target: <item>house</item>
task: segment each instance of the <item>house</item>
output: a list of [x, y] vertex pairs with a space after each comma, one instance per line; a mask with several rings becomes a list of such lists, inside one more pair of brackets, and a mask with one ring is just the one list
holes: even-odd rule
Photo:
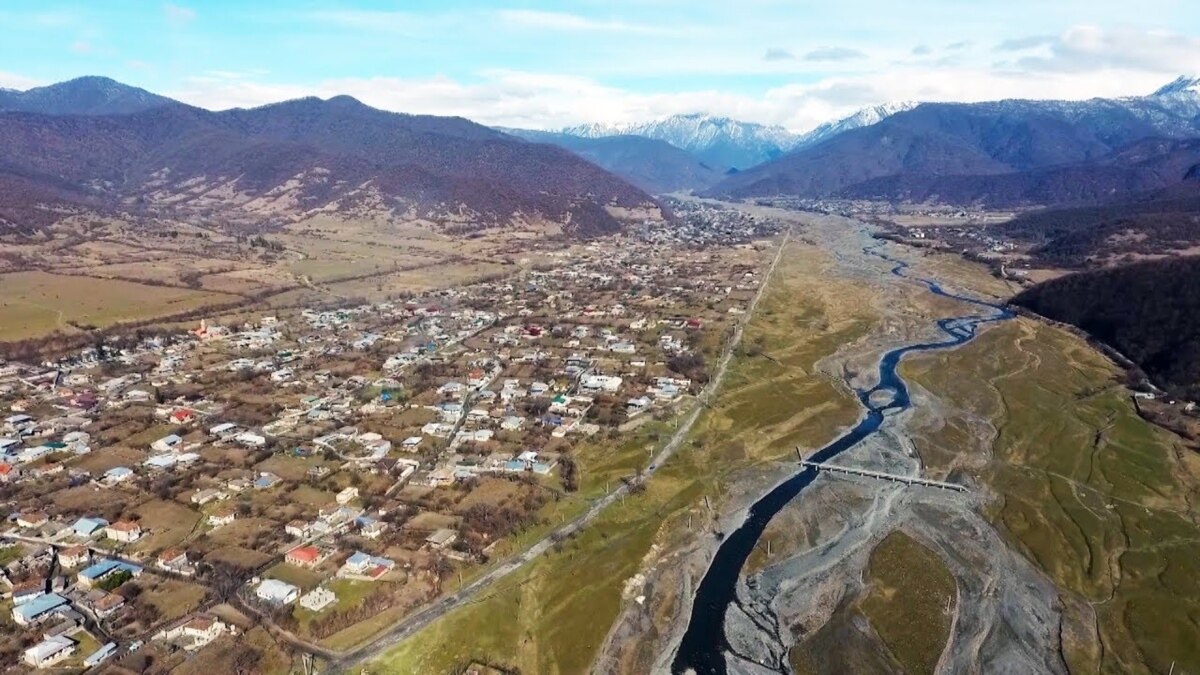
[[[427, 537], [425, 541], [432, 549], [439, 550], [445, 549], [455, 542], [457, 538], [457, 533], [449, 529], [443, 528], [434, 532]], [[522, 462], [522, 467], [525, 465]]]
[[344, 563], [338, 572], [338, 576], [365, 577], [369, 579], [377, 579], [392, 570], [395, 566], [395, 562], [387, 558], [372, 556], [361, 551], [355, 551]]
[[60, 551], [58, 555], [58, 561], [61, 567], [74, 568], [87, 563], [90, 559], [90, 552], [87, 547], [82, 545], [67, 548]]
[[142, 530], [138, 524], [130, 521], [119, 521], [106, 527], [104, 531], [106, 536], [110, 539], [124, 543], [131, 543], [137, 541], [142, 535]]
[[580, 382], [580, 387], [584, 390], [590, 392], [605, 392], [612, 393], [618, 391], [623, 381], [621, 377], [600, 375], [585, 375]]
[[16, 523], [19, 527], [29, 529], [40, 528], [48, 522], [48, 517], [45, 513], [39, 512], [24, 513], [17, 517]]
[[0, 483], [7, 483], [12, 482], [19, 478], [21, 473], [19, 468], [7, 462], [0, 462]]
[[169, 452], [177, 448], [181, 444], [183, 439], [176, 434], [170, 434], [151, 443], [151, 449], [159, 453], [164, 453]]
[[401, 444], [403, 449], [410, 452], [416, 451], [420, 445], [422, 440], [422, 436], [413, 436], [405, 439]]
[[157, 564], [160, 568], [171, 571], [184, 566], [188, 565], [188, 559], [186, 551], [178, 548], [168, 548], [159, 554], [157, 558]]
[[13, 607], [11, 611], [11, 615], [14, 622], [21, 626], [31, 626], [47, 618], [61, 608], [70, 607], [67, 599], [55, 593], [38, 596], [32, 600]]
[[226, 506], [215, 511], [209, 515], [207, 520], [208, 524], [214, 527], [218, 527], [232, 523], [236, 520], [236, 509], [231, 506]]
[[133, 564], [110, 559], [106, 559], [98, 562], [79, 572], [77, 578], [80, 585], [85, 588], [92, 588], [99, 582], [110, 575], [121, 572], [127, 572], [134, 577], [140, 576], [142, 568]]
[[89, 600], [90, 607], [98, 618], [106, 618], [117, 612], [125, 605], [126, 601], [124, 597], [116, 593], [110, 593], [97, 591], [103, 594], [98, 596], [95, 600]]
[[633, 343], [623, 341], [614, 343], [610, 348], [610, 352], [622, 354], [632, 354], [636, 353], [636, 347]]
[[271, 604], [280, 605], [288, 605], [297, 600], [300, 588], [279, 580], [273, 579], [265, 579], [260, 583], [255, 592], [258, 598]]
[[308, 535], [309, 531], [309, 524], [299, 520], [293, 520], [285, 525], [285, 533], [295, 538], [302, 539]]
[[213, 488], [206, 488], [198, 491], [192, 495], [190, 501], [195, 504], [202, 505], [222, 499], [226, 496], [223, 491]]
[[101, 663], [106, 660], [117, 651], [117, 644], [114, 642], [109, 642], [98, 649], [86, 658], [83, 663], [85, 668], [91, 668]]
[[227, 632], [234, 633], [234, 628], [217, 618], [206, 614], [200, 614], [179, 622], [155, 635], [155, 639], [168, 640], [177, 640], [185, 651], [195, 651], [209, 644]]
[[101, 518], [82, 517], [73, 524], [72, 529], [76, 535], [91, 538], [108, 526], [108, 522]]
[[249, 448], [260, 448], [266, 446], [266, 438], [260, 435], [249, 432], [243, 432], [235, 436], [234, 439], [237, 443]]
[[227, 422], [216, 425], [212, 427], [208, 430], [208, 434], [211, 436], [224, 439], [225, 438], [235, 434], [238, 428], [236, 424]]
[[14, 605], [20, 605], [33, 600], [46, 594], [46, 582], [44, 578], [40, 577], [30, 579], [12, 584], [11, 598]]
[[290, 564], [301, 567], [310, 568], [316, 566], [320, 561], [322, 556], [320, 550], [314, 546], [301, 546], [289, 550], [285, 555], [285, 561]]
[[323, 587], [317, 587], [300, 598], [299, 602], [301, 606], [313, 612], [318, 612], [337, 601], [335, 593]]
[[280, 477], [270, 472], [261, 472], [253, 483], [253, 488], [260, 490], [270, 489], [283, 480]]
[[22, 659], [25, 663], [38, 669], [51, 667], [71, 657], [77, 647], [77, 643], [72, 639], [62, 636], [56, 636], [46, 639], [24, 651]]
[[359, 519], [360, 528], [359, 533], [365, 538], [372, 540], [379, 538], [387, 529], [387, 523], [369, 518], [364, 517]]
[[180, 408], [173, 411], [168, 418], [170, 423], [178, 425], [181, 425], [189, 423], [195, 420], [195, 412], [189, 409], [184, 408]]
[[133, 477], [134, 473], [131, 469], [121, 466], [111, 468], [104, 473], [103, 482], [111, 486], [120, 483]]
[[359, 496], [359, 490], [355, 487], [351, 486], [344, 489], [337, 494], [335, 498], [336, 502], [341, 505], [345, 505], [358, 498]]

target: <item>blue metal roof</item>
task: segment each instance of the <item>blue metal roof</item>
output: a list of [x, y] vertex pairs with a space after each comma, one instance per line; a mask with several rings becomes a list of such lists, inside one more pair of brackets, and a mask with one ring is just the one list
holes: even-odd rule
[[37, 597], [13, 608], [13, 615], [23, 621], [29, 622], [46, 613], [68, 604], [67, 599], [60, 595], [52, 593]]
[[79, 577], [84, 579], [93, 580], [98, 579], [112, 572], [120, 570], [125, 570], [137, 575], [143, 569], [137, 565], [109, 559], [98, 562], [79, 572]]

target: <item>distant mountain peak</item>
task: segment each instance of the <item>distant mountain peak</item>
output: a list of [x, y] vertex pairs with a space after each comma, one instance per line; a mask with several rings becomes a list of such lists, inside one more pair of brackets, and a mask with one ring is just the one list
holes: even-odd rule
[[796, 144], [794, 149], [800, 149], [815, 145], [844, 132], [876, 124], [893, 115], [910, 110], [918, 106], [920, 102], [912, 101], [893, 101], [863, 108], [844, 118], [827, 122], [820, 125], [802, 135]]
[[49, 114], [127, 114], [177, 103], [171, 99], [157, 95], [140, 88], [120, 83], [108, 77], [89, 75], [49, 85], [31, 88], [24, 91], [0, 90], [0, 110], [8, 110]]
[[1200, 76], [1189, 76], [1185, 75], [1180, 77], [1168, 84], [1162, 87], [1152, 94], [1156, 97], [1166, 97], [1182, 95], [1187, 95], [1200, 96]]
[[562, 129], [560, 133], [588, 138], [622, 135], [635, 135], [662, 141], [693, 153], [709, 166], [725, 168], [729, 167], [746, 168], [780, 155], [792, 148], [799, 137], [780, 126], [771, 126], [737, 120], [701, 112], [674, 115], [647, 122], [616, 125], [608, 124], [588, 124]]

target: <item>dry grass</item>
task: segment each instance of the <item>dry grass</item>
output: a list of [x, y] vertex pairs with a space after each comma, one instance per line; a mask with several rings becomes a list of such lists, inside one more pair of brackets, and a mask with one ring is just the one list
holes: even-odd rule
[[53, 331], [74, 332], [71, 323], [103, 327], [125, 321], [141, 320], [190, 310], [207, 305], [231, 300], [231, 296], [176, 288], [153, 286], [124, 281], [48, 274], [44, 272], [19, 272], [0, 276], [0, 340], [15, 340], [39, 336]]

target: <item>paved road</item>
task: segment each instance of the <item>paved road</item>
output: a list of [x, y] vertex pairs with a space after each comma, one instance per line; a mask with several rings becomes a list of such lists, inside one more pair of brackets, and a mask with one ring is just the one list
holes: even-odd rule
[[[582, 529], [608, 507], [630, 492], [635, 483], [628, 481], [591, 504], [586, 512], [549, 533], [523, 552], [507, 560], [458, 590], [409, 615], [363, 646], [346, 652], [339, 652], [337, 657], [330, 660], [330, 671], [347, 670], [381, 656], [384, 652], [428, 625], [448, 612], [476, 601], [481, 592], [496, 582], [508, 576], [552, 548], [555, 543]], [[733, 334], [717, 363], [709, 382], [698, 398], [698, 403], [679, 425], [668, 442], [654, 457], [642, 475], [642, 481], [653, 474], [677, 451], [721, 384], [748, 323], [767, 288], [791, 235], [790, 229], [785, 235], [755, 295], [742, 318], [735, 326]], [[329, 650], [302, 640], [293, 634], [271, 627], [275, 634], [302, 650], [328, 659], [332, 655]]]

